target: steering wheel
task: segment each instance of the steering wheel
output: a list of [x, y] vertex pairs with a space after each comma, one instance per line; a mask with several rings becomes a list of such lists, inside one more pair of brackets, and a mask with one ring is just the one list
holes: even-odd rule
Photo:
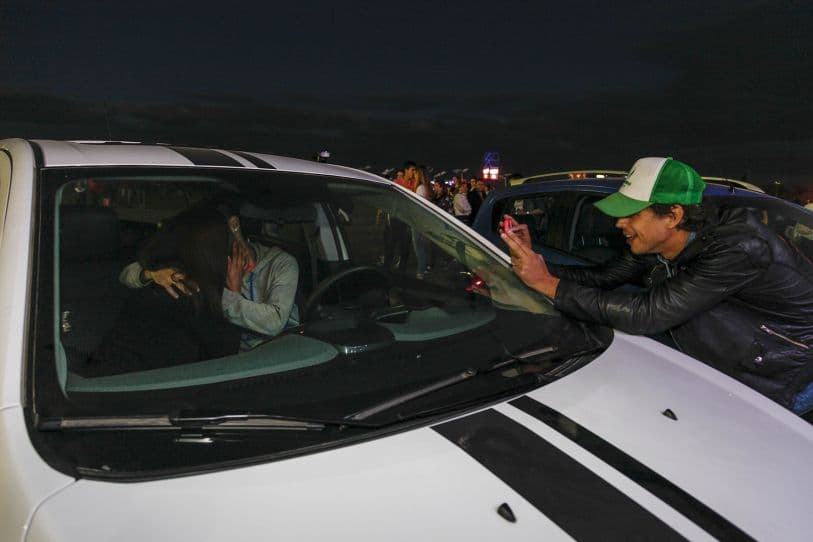
[[311, 320], [312, 313], [316, 308], [324, 295], [328, 291], [337, 283], [352, 275], [367, 272], [371, 272], [384, 278], [387, 284], [391, 282], [391, 277], [378, 267], [370, 266], [355, 266], [340, 271], [326, 278], [320, 282], [309, 296], [304, 305], [301, 318], [304, 323]]

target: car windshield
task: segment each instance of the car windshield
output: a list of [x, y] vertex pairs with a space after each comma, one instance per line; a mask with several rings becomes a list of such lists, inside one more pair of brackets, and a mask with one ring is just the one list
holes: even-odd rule
[[[43, 240], [53, 239], [53, 247], [41, 246], [36, 392], [42, 418], [161, 416], [183, 413], [188, 418], [250, 413], [309, 420], [366, 420], [375, 425], [389, 424], [424, 413], [480, 403], [537, 386], [560, 376], [588, 361], [609, 344], [610, 332], [562, 317], [549, 300], [521, 285], [506, 261], [475, 240], [467, 228], [431, 204], [408, 196], [389, 183], [276, 172], [146, 170], [142, 168], [48, 172], [42, 210]], [[237, 288], [229, 288], [230, 276], [237, 276]]]

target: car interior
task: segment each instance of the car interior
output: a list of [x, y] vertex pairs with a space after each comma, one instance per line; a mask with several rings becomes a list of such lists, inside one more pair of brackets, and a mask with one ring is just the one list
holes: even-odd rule
[[[58, 245], [54, 264], [56, 372], [63, 395], [172, 390], [264, 378], [301, 374], [307, 369], [349, 377], [348, 369], [360, 371], [360, 378], [371, 379], [373, 373], [388, 386], [404, 386], [380, 360], [381, 354], [398, 361], [398, 367], [420, 380], [444, 374], [462, 362], [445, 351], [459, 340], [467, 341], [461, 350], [486, 355], [485, 364], [506, 356], [506, 346], [523, 351], [535, 344], [573, 335], [573, 349], [581, 348], [585, 332], [581, 326], [562, 319], [545, 299], [513, 286], [517, 281], [507, 265], [497, 265], [484, 251], [468, 241], [460, 228], [432, 215], [390, 189], [324, 181], [317, 189], [299, 187], [282, 192], [253, 189], [238, 195], [240, 220], [250, 242], [279, 247], [295, 257], [300, 269], [296, 300], [302, 322], [254, 348], [222, 357], [141, 370], [136, 367], [121, 373], [99, 375], [87, 371], [86, 361], [111, 332], [130, 296], [139, 295], [119, 282], [120, 271], [136, 258], [139, 247], [160, 230], [165, 220], [225, 189], [218, 179], [185, 179], [175, 182], [120, 178], [99, 179], [95, 182], [108, 188], [89, 194], [87, 178], [62, 186], [55, 217]], [[381, 264], [382, 242], [381, 210], [421, 231], [430, 248], [433, 271], [419, 280], [412, 267], [394, 268]], [[535, 314], [554, 324], [549, 331], [529, 336], [526, 328], [517, 324]], [[338, 384], [324, 393], [346, 394]], [[328, 362], [343, 359], [344, 369]], [[501, 326], [495, 325], [498, 313], [504, 315]], [[482, 287], [470, 287], [474, 280]]]

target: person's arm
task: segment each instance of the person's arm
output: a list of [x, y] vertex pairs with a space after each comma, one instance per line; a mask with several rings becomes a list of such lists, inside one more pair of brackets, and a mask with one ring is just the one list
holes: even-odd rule
[[136, 261], [123, 268], [119, 276], [120, 283], [129, 288], [140, 288], [148, 286], [152, 281], [148, 279], [144, 275], [142, 266]]
[[568, 315], [579, 319], [607, 325], [631, 334], [651, 334], [665, 331], [685, 322], [698, 314], [711, 308], [760, 277], [765, 270], [769, 256], [767, 247], [760, 247], [761, 254], [755, 255], [737, 247], [727, 248], [717, 247], [717, 251], [708, 251], [689, 264], [679, 275], [641, 293], [631, 293], [590, 288], [568, 280], [561, 280], [556, 290], [554, 300], [556, 308]]
[[129, 264], [123, 268], [119, 276], [119, 280], [124, 286], [135, 289], [145, 287], [153, 283], [153, 282], [164, 288], [167, 293], [177, 300], [180, 294], [188, 295], [192, 295], [192, 289], [196, 289], [195, 285], [188, 282], [184, 274], [177, 269], [171, 267], [154, 270], [150, 270], [144, 269], [137, 261]]
[[622, 256], [602, 265], [596, 266], [569, 266], [548, 264], [549, 272], [562, 279], [566, 279], [587, 286], [605, 289], [612, 289], [635, 281], [650, 268], [644, 259], [632, 255], [629, 251], [625, 251]]
[[283, 330], [290, 316], [293, 307], [298, 281], [299, 271], [296, 259], [286, 253], [282, 253], [270, 262], [266, 272], [255, 272], [254, 292], [255, 301], [245, 298], [239, 293], [227, 288], [223, 292], [222, 301], [225, 316], [231, 323], [264, 335], [275, 336]]
[[527, 224], [519, 224], [512, 216], [505, 214], [502, 221], [510, 223], [509, 231], [504, 231], [501, 225], [501, 237], [510, 251], [515, 273], [529, 286], [552, 298], [556, 295], [555, 289], [559, 279], [567, 279], [583, 285], [604, 288], [614, 288], [630, 282], [642, 275], [648, 267], [644, 260], [634, 256], [628, 252], [621, 258], [600, 267], [562, 266], [547, 264], [542, 256], [533, 251], [530, 233]]

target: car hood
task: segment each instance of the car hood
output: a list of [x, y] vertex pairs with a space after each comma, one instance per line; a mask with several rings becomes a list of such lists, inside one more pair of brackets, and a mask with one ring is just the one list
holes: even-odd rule
[[300, 540], [417, 540], [426, 539], [515, 540], [609, 538], [680, 539], [746, 538], [791, 540], [808, 538], [813, 526], [807, 507], [813, 500], [813, 475], [807, 465], [813, 452], [813, 429], [805, 422], [749, 389], [694, 360], [650, 340], [618, 333], [611, 347], [595, 361], [563, 379], [521, 397], [426, 427], [334, 450], [227, 471], [148, 482], [120, 483], [80, 480], [47, 499], [36, 512], [26, 540]]

